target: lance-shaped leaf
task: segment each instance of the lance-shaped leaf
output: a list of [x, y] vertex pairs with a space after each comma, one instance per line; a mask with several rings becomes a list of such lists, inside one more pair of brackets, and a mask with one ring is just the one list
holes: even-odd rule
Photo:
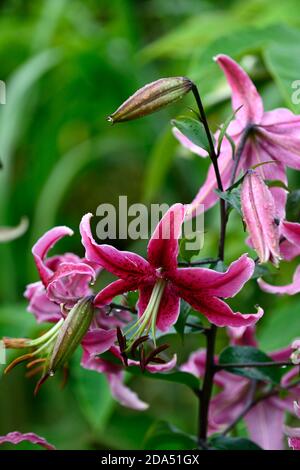
[[276, 221], [276, 208], [272, 194], [267, 186], [259, 174], [253, 170], [249, 170], [243, 181], [241, 191], [241, 205], [243, 216], [246, 226], [251, 238], [252, 243], [259, 257], [261, 263], [271, 260], [277, 266], [280, 259], [279, 240], [280, 236], [278, 224]]

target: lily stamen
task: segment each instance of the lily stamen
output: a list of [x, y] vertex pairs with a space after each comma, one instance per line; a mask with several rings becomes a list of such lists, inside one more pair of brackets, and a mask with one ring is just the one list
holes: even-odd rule
[[127, 352], [131, 349], [133, 344], [136, 340], [142, 336], [147, 336], [151, 330], [153, 341], [155, 345], [155, 337], [157, 316], [159, 311], [160, 306], [166, 283], [165, 279], [158, 279], [155, 284], [148, 304], [144, 312], [140, 318], [127, 330], [126, 335], [134, 331], [131, 337], [128, 345], [125, 352]]

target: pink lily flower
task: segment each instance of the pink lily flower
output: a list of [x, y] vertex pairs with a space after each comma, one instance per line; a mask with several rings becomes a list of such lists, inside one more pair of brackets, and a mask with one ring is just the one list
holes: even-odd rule
[[261, 318], [263, 312], [260, 308], [257, 313], [244, 315], [238, 312], [234, 312], [221, 298], [233, 297], [251, 276], [254, 269], [254, 261], [244, 255], [230, 265], [227, 271], [223, 273], [203, 268], [177, 268], [178, 242], [185, 213], [185, 207], [181, 204], [174, 204], [160, 221], [151, 238], [148, 245], [148, 261], [136, 254], [124, 251], [120, 251], [109, 245], [98, 245], [93, 238], [90, 227], [91, 214], [84, 215], [81, 224], [82, 243], [85, 247], [87, 259], [101, 266], [120, 278], [106, 287], [95, 298], [94, 305], [101, 307], [109, 303], [116, 296], [129, 291], [139, 290], [139, 299], [138, 303], [139, 319], [127, 333], [131, 332], [131, 343], [141, 336], [147, 334], [151, 331], [154, 339], [156, 327], [163, 332], [168, 330], [177, 320], [180, 306], [180, 298], [184, 299], [194, 308], [202, 313], [213, 323], [219, 326], [241, 326], [253, 324]]
[[[300, 116], [294, 115], [289, 109], [279, 108], [268, 112], [264, 111], [263, 102], [254, 84], [244, 70], [232, 59], [226, 55], [220, 54], [215, 59], [225, 75], [232, 92], [232, 106], [234, 111], [240, 108], [236, 114], [236, 118], [230, 125], [227, 132], [233, 140], [237, 149], [246, 131], [248, 136], [237, 170], [237, 174], [242, 170], [246, 171], [253, 166], [260, 163], [273, 161], [275, 164], [266, 164], [256, 169], [264, 180], [279, 180], [286, 184], [287, 180], [284, 167], [289, 167], [300, 170]], [[191, 204], [191, 209], [195, 211], [200, 204], [204, 204], [206, 210], [213, 206], [219, 198], [213, 191], [217, 186], [212, 166], [210, 167], [206, 180]], [[218, 160], [224, 189], [229, 188], [234, 163], [232, 159], [232, 151], [227, 139], [224, 139]], [[274, 186], [271, 190], [276, 202], [277, 215], [281, 218], [283, 216], [286, 199], [286, 190]], [[175, 135], [185, 147], [203, 157], [208, 154], [201, 147], [196, 148], [188, 139], [184, 137], [176, 130]]]
[[[289, 426], [285, 426], [284, 429], [289, 438], [288, 439], [289, 447], [290, 447], [294, 450], [300, 450], [300, 428], [294, 428]], [[300, 417], [300, 408], [299, 404], [295, 401], [294, 404], [294, 408], [295, 414], [299, 419]]]
[[276, 222], [276, 210], [274, 200], [271, 192], [261, 177], [256, 171], [248, 170], [241, 187], [241, 205], [243, 216], [248, 232], [251, 237], [251, 243], [254, 247], [259, 257], [261, 263], [268, 262], [270, 258], [277, 267], [280, 258], [279, 243], [280, 234], [278, 225]]
[[[293, 402], [298, 395], [299, 397], [300, 386], [290, 389], [288, 396], [284, 398], [280, 398], [277, 396], [271, 397], [260, 402], [253, 407], [244, 417], [248, 430], [251, 439], [266, 450], [279, 450], [283, 449], [283, 429], [285, 414], [286, 411], [293, 413]], [[222, 390], [212, 398], [209, 413], [209, 434], [222, 431], [235, 420], [244, 409], [247, 404], [251, 402], [252, 398], [252, 387], [251, 380], [222, 370], [216, 373], [214, 379], [214, 383]], [[206, 356], [206, 350], [200, 350], [193, 353], [185, 364], [181, 366], [181, 370], [191, 373], [199, 377], [204, 375]], [[230, 335], [233, 339], [233, 344], [246, 345], [255, 346], [257, 342], [254, 333], [254, 327], [246, 328], [230, 329]], [[274, 360], [283, 361], [288, 360], [292, 351], [290, 347], [269, 354]], [[281, 386], [287, 386], [297, 375], [298, 371], [294, 368], [283, 376]], [[264, 385], [262, 383], [257, 385], [263, 390]], [[216, 356], [215, 363], [219, 362]]]
[[97, 273], [91, 263], [71, 253], [67, 253], [47, 258], [48, 251], [63, 237], [67, 235], [72, 235], [73, 231], [67, 227], [62, 226], [51, 229], [42, 236], [33, 247], [32, 251], [37, 268], [40, 275], [41, 281], [30, 284], [27, 287], [24, 295], [29, 301], [28, 311], [34, 314], [38, 322], [56, 322], [62, 318], [61, 309], [60, 305], [63, 304], [65, 309], [70, 309], [76, 304], [79, 299], [91, 294], [91, 290], [89, 286], [90, 282], [95, 280]]
[[[51, 247], [61, 238], [66, 235], [71, 235], [72, 231], [66, 227], [56, 227], [45, 234], [35, 245], [32, 250], [41, 277], [41, 281], [31, 284], [27, 288], [25, 295], [30, 302], [28, 310], [33, 313], [39, 323], [50, 322], [56, 324], [42, 336], [35, 340], [16, 338], [5, 338], [4, 342], [8, 348], [33, 348], [32, 352], [19, 357], [9, 366], [8, 370], [24, 360], [31, 360], [27, 365], [29, 369], [28, 376], [32, 376], [41, 371], [45, 374], [44, 368], [47, 364], [57, 337], [70, 308], [74, 306], [80, 299], [91, 295], [90, 282], [94, 280], [99, 269], [94, 264], [71, 253], [47, 258], [47, 254]], [[117, 348], [113, 345], [117, 341], [116, 328], [123, 328], [133, 319], [129, 311], [114, 309], [109, 314], [103, 309], [99, 308], [95, 311], [87, 332], [81, 342], [83, 353], [81, 365], [85, 368], [95, 370], [106, 375], [113, 395], [122, 405], [137, 409], [145, 409], [148, 405], [141, 401], [124, 383], [124, 368], [119, 352], [120, 365], [115, 365], [97, 356], [111, 349], [116, 353]], [[174, 357], [169, 363], [157, 365], [148, 364], [147, 369], [153, 372], [157, 369], [163, 371], [174, 367]], [[37, 391], [44, 379], [45, 375], [43, 375], [36, 388]], [[64, 303], [64, 309], [61, 308], [60, 303]]]
[[17, 431], [13, 432], [11, 432], [8, 434], [4, 436], [0, 436], [0, 445], [6, 443], [18, 444], [21, 442], [25, 441], [33, 443], [45, 448], [45, 449], [50, 450], [55, 450], [55, 447], [47, 442], [44, 438], [37, 435], [33, 433], [27, 433], [23, 434]]
[[[289, 261], [300, 255], [300, 224], [292, 222], [284, 221], [280, 225], [280, 233], [283, 241], [280, 244], [280, 250], [281, 256], [284, 260]], [[258, 279], [258, 284], [262, 290], [268, 293], [282, 295], [286, 294], [289, 295], [294, 295], [300, 292], [300, 266], [298, 266], [295, 271], [292, 282], [290, 284], [278, 286], [269, 284], [262, 279]]]

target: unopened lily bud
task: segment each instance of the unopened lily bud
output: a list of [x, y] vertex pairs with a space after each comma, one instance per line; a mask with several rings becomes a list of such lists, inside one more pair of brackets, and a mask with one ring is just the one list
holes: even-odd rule
[[49, 362], [47, 374], [52, 376], [59, 367], [64, 365], [72, 355], [81, 342], [87, 331], [90, 325], [94, 315], [93, 296], [88, 296], [88, 297], [81, 299], [72, 309], [68, 314], [60, 330], [53, 348]]
[[155, 112], [168, 105], [180, 99], [192, 89], [193, 84], [187, 77], [172, 77], [168, 78], [163, 78], [145, 85], [145, 86], [137, 91], [130, 97], [111, 115], [107, 119], [109, 122], [114, 123], [127, 121], [142, 117]]
[[280, 235], [279, 229], [276, 217], [276, 210], [273, 197], [268, 187], [258, 173], [253, 170], [249, 170], [243, 181], [241, 191], [241, 206], [244, 220], [248, 231], [250, 235], [252, 244], [258, 255], [260, 262], [263, 263], [271, 260], [277, 266], [280, 259], [279, 241]]

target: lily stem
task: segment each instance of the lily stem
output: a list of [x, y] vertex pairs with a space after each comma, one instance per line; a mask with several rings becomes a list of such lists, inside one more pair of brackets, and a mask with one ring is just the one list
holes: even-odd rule
[[[197, 86], [193, 83], [192, 90], [193, 94], [198, 107], [199, 112], [200, 116], [200, 120], [203, 125], [206, 134], [209, 147], [209, 154], [214, 170], [216, 178], [217, 186], [219, 191], [223, 192], [224, 190], [220, 173], [218, 163], [218, 157], [215, 150], [212, 135], [210, 131], [207, 119], [202, 102]], [[220, 226], [219, 251], [218, 255], [220, 260], [224, 259], [225, 236], [226, 232], [226, 202], [222, 199], [220, 199]]]
[[200, 396], [199, 419], [199, 436], [198, 434], [199, 445], [207, 440], [209, 407], [212, 393], [214, 373], [215, 373], [215, 365], [214, 361], [215, 349], [215, 343], [217, 331], [217, 327], [212, 324], [210, 329], [205, 332], [207, 341], [206, 358], [205, 371], [201, 395]]
[[[210, 329], [206, 331], [207, 348], [206, 353], [206, 361], [204, 377], [202, 389], [199, 398], [199, 413], [198, 436], [199, 447], [203, 446], [207, 439], [208, 425], [209, 409], [213, 386], [213, 382], [215, 370], [214, 356], [215, 354], [215, 346], [217, 331], [217, 327], [212, 324]], [[224, 191], [218, 163], [218, 157], [216, 153], [212, 136], [199, 92], [197, 87], [193, 84], [192, 91], [198, 107], [201, 122], [205, 130], [210, 151], [209, 154], [214, 170], [218, 189], [222, 192]], [[218, 254], [218, 258], [222, 261], [224, 260], [225, 241], [227, 220], [226, 208], [226, 204], [224, 200], [220, 198], [220, 230]]]

